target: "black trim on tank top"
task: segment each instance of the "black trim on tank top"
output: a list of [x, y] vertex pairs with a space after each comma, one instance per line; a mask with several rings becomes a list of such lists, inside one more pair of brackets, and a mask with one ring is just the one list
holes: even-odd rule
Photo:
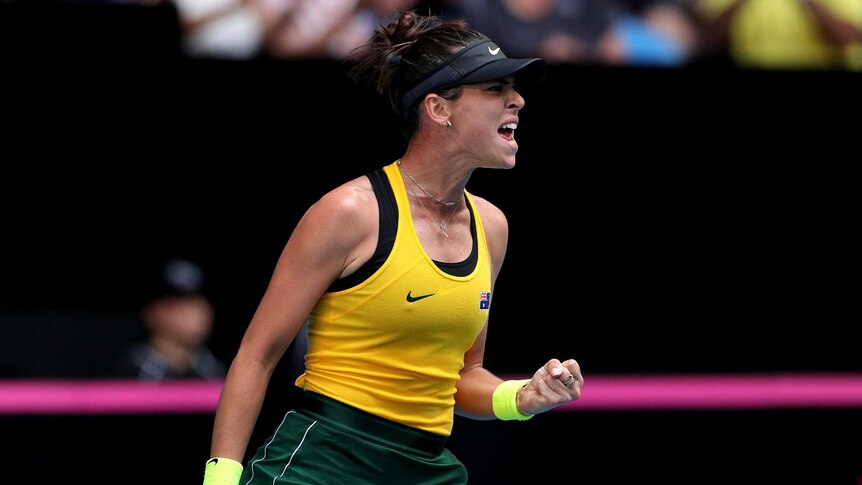
[[476, 234], [476, 226], [471, 205], [468, 202], [467, 207], [470, 214], [470, 225], [472, 240], [472, 246], [470, 255], [464, 261], [452, 263], [442, 262], [434, 260], [435, 264], [446, 273], [453, 276], [463, 277], [469, 275], [475, 269], [478, 259], [478, 244]]
[[[391, 252], [396, 237], [398, 222], [398, 209], [396, 199], [389, 180], [383, 168], [367, 173], [377, 200], [379, 209], [379, 228], [377, 248], [371, 258], [353, 273], [343, 278], [335, 280], [326, 291], [329, 292], [342, 291], [353, 287], [363, 282], [376, 272], [386, 260]], [[468, 202], [467, 207], [470, 213], [470, 226], [473, 243], [470, 255], [464, 261], [452, 263], [433, 261], [441, 270], [453, 276], [463, 277], [469, 275], [475, 269], [478, 259], [478, 246], [475, 219], [471, 205]]]

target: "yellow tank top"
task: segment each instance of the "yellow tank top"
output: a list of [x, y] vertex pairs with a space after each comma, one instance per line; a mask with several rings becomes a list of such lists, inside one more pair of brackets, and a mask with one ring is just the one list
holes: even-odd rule
[[398, 211], [397, 231], [391, 252], [378, 270], [363, 282], [349, 289], [325, 293], [313, 310], [309, 320], [306, 371], [296, 381], [296, 385], [327, 396], [381, 417], [433, 433], [448, 436], [453, 426], [455, 386], [464, 363], [464, 354], [472, 345], [485, 323], [490, 307], [491, 267], [481, 219], [468, 193], [464, 196], [474, 215], [478, 257], [476, 267], [466, 276], [453, 276], [441, 270], [425, 252], [414, 229], [407, 196], [397, 165], [393, 163], [383, 168], [395, 195]]

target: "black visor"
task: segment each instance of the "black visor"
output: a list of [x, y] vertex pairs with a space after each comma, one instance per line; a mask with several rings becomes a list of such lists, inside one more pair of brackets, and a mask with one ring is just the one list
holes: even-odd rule
[[515, 75], [515, 85], [522, 87], [537, 84], [546, 74], [546, 63], [540, 58], [513, 59], [507, 57], [495, 43], [489, 40], [479, 40], [468, 45], [445, 64], [425, 79], [410, 89], [402, 96], [401, 103], [402, 113], [405, 117], [414, 104], [429, 93], [457, 85], [473, 84], [497, 80], [511, 75]]

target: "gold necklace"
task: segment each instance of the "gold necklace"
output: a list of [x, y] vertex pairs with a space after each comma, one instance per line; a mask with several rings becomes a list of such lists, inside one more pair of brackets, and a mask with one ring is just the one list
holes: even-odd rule
[[462, 201], [463, 197], [463, 191], [457, 200], [451, 201], [444, 201], [440, 199], [433, 194], [422, 186], [412, 175], [401, 166], [401, 160], [399, 159], [396, 163], [400, 169], [417, 187], [425, 193], [425, 195], [433, 199], [440, 204], [447, 207], [451, 207], [456, 205]]
[[[449, 216], [445, 221], [435, 222], [433, 220], [434, 218], [413, 188], [411, 186], [410, 190], [422, 208], [428, 216], [433, 226], [447, 238], [449, 237], [447, 229], [448, 225], [457, 209], [457, 207], [453, 203], [452, 210]], [[405, 175], [404, 169], [400, 167], [400, 160], [398, 166]], [[410, 177], [417, 186], [420, 185]], [[454, 203], [460, 202], [460, 197], [459, 200]]]

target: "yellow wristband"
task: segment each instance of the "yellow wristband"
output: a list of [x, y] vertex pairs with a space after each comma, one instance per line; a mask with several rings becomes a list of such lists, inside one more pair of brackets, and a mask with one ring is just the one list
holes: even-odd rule
[[525, 385], [530, 382], [530, 379], [522, 380], [510, 380], [502, 382], [494, 391], [492, 399], [493, 411], [496, 417], [501, 420], [518, 420], [522, 421], [531, 419], [534, 415], [521, 413], [517, 406], [517, 396], [520, 389]]
[[203, 485], [238, 485], [243, 469], [243, 465], [232, 459], [220, 457], [214, 457], [209, 460], [206, 463]]

